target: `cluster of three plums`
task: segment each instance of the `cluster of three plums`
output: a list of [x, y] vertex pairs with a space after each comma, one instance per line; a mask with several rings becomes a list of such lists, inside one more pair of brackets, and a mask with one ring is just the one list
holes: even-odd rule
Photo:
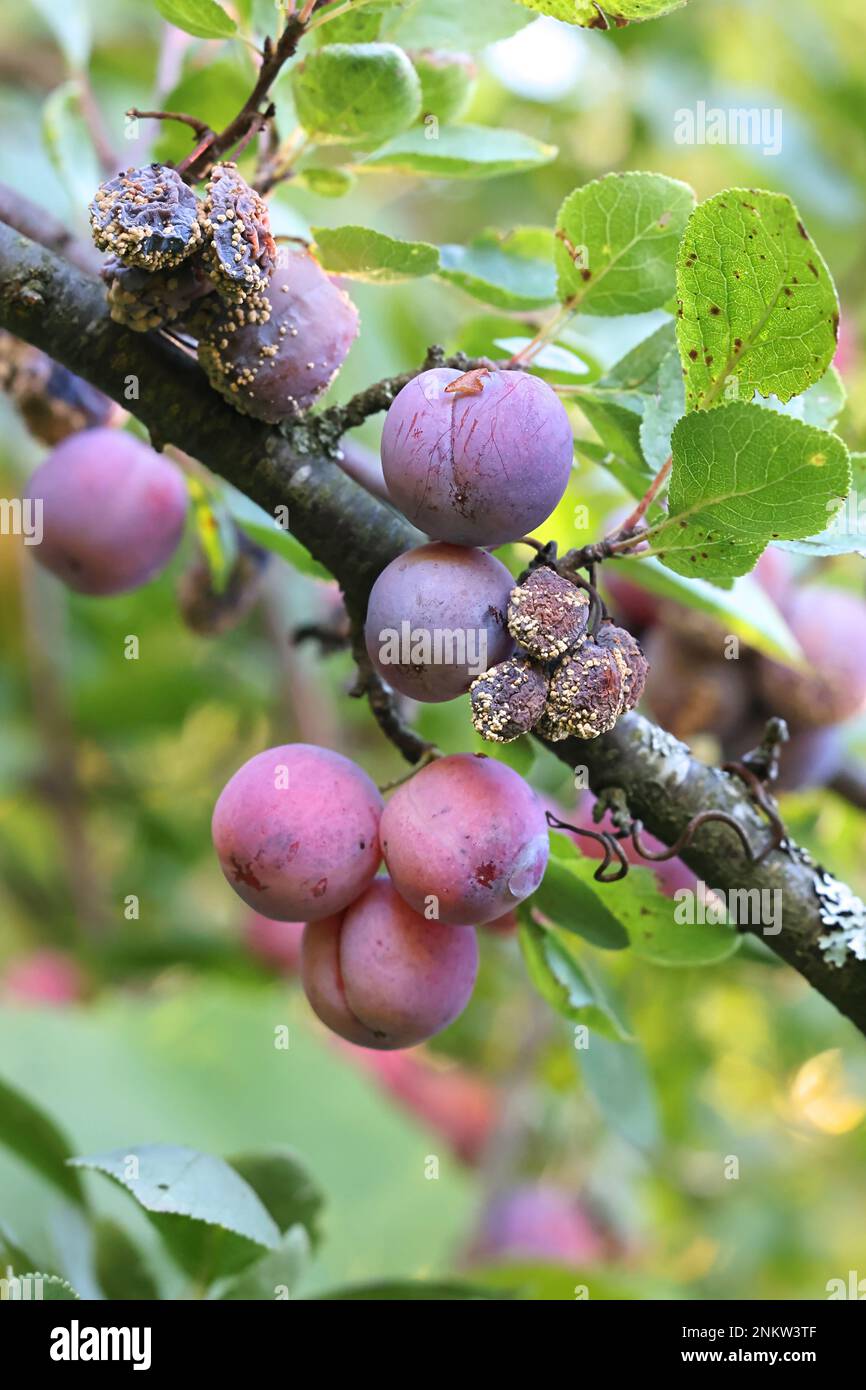
[[[513, 770], [482, 755], [460, 754], [436, 759], [396, 789], [386, 805], [369, 775], [342, 754], [310, 745], [293, 743], [266, 750], [247, 761], [228, 782], [215, 805], [212, 828], [214, 844], [225, 878], [245, 902], [270, 919], [304, 923], [301, 976], [311, 1008], [330, 1029], [355, 1044], [380, 1050], [412, 1046], [440, 1032], [463, 1010], [472, 992], [479, 960], [475, 926], [502, 918], [537, 889], [549, 856], [544, 808], [534, 790]], [[376, 877], [383, 858], [389, 875]]]

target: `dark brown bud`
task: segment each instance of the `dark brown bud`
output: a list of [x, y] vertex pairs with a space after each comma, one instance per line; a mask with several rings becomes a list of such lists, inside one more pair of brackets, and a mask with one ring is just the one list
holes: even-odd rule
[[508, 629], [515, 641], [538, 661], [550, 661], [562, 656], [576, 647], [584, 640], [589, 608], [588, 594], [547, 566], [534, 569], [524, 582], [511, 592], [508, 610]]
[[503, 743], [511, 742], [531, 730], [544, 710], [548, 687], [547, 676], [529, 661], [518, 657], [503, 661], [476, 679], [470, 688], [473, 724], [478, 733], [488, 741]]

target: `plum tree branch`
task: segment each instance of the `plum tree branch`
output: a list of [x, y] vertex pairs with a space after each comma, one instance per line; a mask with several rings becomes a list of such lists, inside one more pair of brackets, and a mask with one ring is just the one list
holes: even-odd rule
[[[238, 415], [212, 391], [195, 361], [158, 336], [134, 334], [110, 321], [101, 282], [0, 222], [0, 326], [45, 351], [138, 416], [158, 444], [174, 443], [269, 510], [288, 504], [292, 532], [340, 582], [353, 620], [362, 621], [370, 586], [384, 566], [416, 540], [416, 533], [402, 518], [343, 474], [331, 456], [335, 423], [325, 426], [323, 439], [315, 414], [283, 432]], [[701, 829], [682, 857], [712, 887], [782, 893], [782, 931], [760, 938], [866, 1034], [866, 964], [848, 950], [841, 967], [830, 963], [819, 943], [837, 913], [866, 932], [866, 911], [845, 885], [824, 879], [802, 851], [773, 851], [760, 865], [747, 861], [735, 836], [725, 825], [709, 824]], [[622, 787], [632, 812], [661, 841], [671, 845], [698, 811], [717, 808], [735, 817], [756, 847], [766, 842], [766, 824], [740, 781], [696, 761], [687, 748], [638, 715], [628, 715], [610, 733], [592, 741], [571, 740], [550, 746], [569, 766], [586, 766], [593, 790]]]

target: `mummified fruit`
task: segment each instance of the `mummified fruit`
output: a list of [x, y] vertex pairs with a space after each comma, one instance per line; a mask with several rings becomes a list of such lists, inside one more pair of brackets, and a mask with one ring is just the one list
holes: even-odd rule
[[343, 363], [358, 332], [358, 313], [350, 298], [330, 280], [313, 257], [303, 250], [290, 253], [272, 274], [266, 295], [260, 303], [258, 295], [227, 310], [205, 329], [199, 343], [199, 359], [211, 383], [238, 411], [272, 424], [293, 418], [313, 404], [332, 382]]
[[472, 926], [450, 925], [424, 917], [410, 907], [386, 879], [378, 879], [343, 914], [308, 924], [303, 935], [301, 969], [305, 992], [314, 1012], [331, 1030], [356, 1045], [385, 1050], [413, 1046], [437, 1034], [459, 1015], [470, 998], [478, 967], [478, 943]]
[[548, 692], [548, 680], [546, 675], [528, 660], [518, 657], [514, 657], [496, 665], [475, 680], [471, 687], [472, 722], [477, 732], [488, 741], [507, 743], [530, 731], [543, 712]]
[[135, 331], [144, 332], [171, 324], [186, 315], [197, 301], [213, 292], [214, 285], [202, 267], [200, 258], [189, 259], [180, 265], [152, 272], [135, 267], [124, 266], [118, 257], [112, 255], [100, 272], [108, 287], [108, 300], [111, 319]]
[[229, 302], [243, 301], [252, 295], [263, 300], [276, 264], [276, 246], [271, 233], [269, 211], [264, 201], [247, 183], [233, 163], [216, 165], [210, 176], [202, 216], [206, 240], [204, 256], [218, 291]]
[[511, 591], [508, 608], [508, 628], [515, 641], [532, 657], [540, 661], [549, 661], [562, 656], [580, 644], [584, 639], [589, 609], [589, 595], [546, 565], [532, 571], [524, 582]]
[[549, 698], [543, 718], [536, 727], [543, 736], [556, 741], [571, 735], [586, 739], [593, 738], [612, 729], [622, 714], [635, 707], [642, 693], [646, 679], [647, 663], [635, 639], [623, 629], [608, 622], [601, 625], [595, 639], [587, 638], [577, 650], [562, 661], [551, 678]]
[[56, 445], [69, 436], [86, 429], [119, 423], [122, 413], [116, 405], [100, 392], [39, 350], [5, 332], [0, 332], [0, 388], [9, 395], [34, 437], [49, 445]]
[[193, 190], [186, 185], [174, 169], [155, 163], [138, 169], [130, 169], [101, 184], [90, 206], [91, 223], [94, 241], [99, 249], [116, 255], [123, 264], [153, 271], [178, 265], [199, 248], [203, 239], [198, 200]]

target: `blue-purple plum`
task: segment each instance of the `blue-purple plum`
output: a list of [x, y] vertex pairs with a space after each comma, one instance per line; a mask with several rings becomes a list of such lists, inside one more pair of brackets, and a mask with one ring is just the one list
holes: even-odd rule
[[551, 387], [527, 372], [490, 369], [462, 374], [454, 369], [436, 368], [417, 375], [400, 391], [388, 410], [382, 437], [382, 461], [386, 483], [393, 502], [413, 524], [432, 538], [463, 545], [494, 546], [516, 540], [547, 520], [565, 493], [573, 458], [573, 436], [567, 413]]
[[212, 821], [213, 841], [225, 878], [244, 901], [267, 918], [292, 922], [317, 920], [342, 911], [369, 886], [382, 859], [377, 834], [383, 799], [366, 772], [339, 753], [301, 743], [275, 747], [250, 758], [230, 779], [217, 800]]
[[302, 982], [311, 1007], [324, 1024], [344, 1039], [364, 1047], [388, 1050], [413, 1046], [439, 1033], [462, 1012], [471, 994], [478, 969], [478, 946], [474, 928], [427, 920], [412, 909], [386, 879], [379, 879], [343, 914], [308, 924], [303, 935], [301, 965]]
[[475, 678], [510, 655], [514, 645], [506, 626], [508, 599], [515, 582], [504, 564], [484, 550], [436, 543], [413, 549], [396, 558], [379, 575], [370, 594], [365, 629], [366, 649], [376, 669], [395, 691], [423, 702], [435, 703], [452, 699], [466, 692]]
[[296, 251], [283, 255], [271, 276], [262, 314], [243, 305], [228, 308], [206, 328], [199, 341], [199, 359], [211, 383], [238, 411], [271, 424], [293, 418], [310, 407], [335, 379], [358, 333], [358, 312], [346, 293], [327, 276], [310, 252]]
[[98, 597], [131, 591], [147, 583], [164, 569], [181, 543], [187, 513], [188, 495], [183, 476], [173, 463], [126, 432], [104, 428], [75, 433], [58, 446], [31, 476], [23, 497], [42, 510], [42, 542], [32, 547], [35, 558], [77, 592]]
[[394, 792], [383, 813], [380, 828], [383, 855], [396, 890], [417, 912], [435, 912], [441, 922], [478, 925], [498, 919], [532, 894], [540, 884], [547, 866], [549, 843], [543, 803], [532, 788], [511, 768], [483, 755], [458, 754], [440, 758], [422, 769]]

